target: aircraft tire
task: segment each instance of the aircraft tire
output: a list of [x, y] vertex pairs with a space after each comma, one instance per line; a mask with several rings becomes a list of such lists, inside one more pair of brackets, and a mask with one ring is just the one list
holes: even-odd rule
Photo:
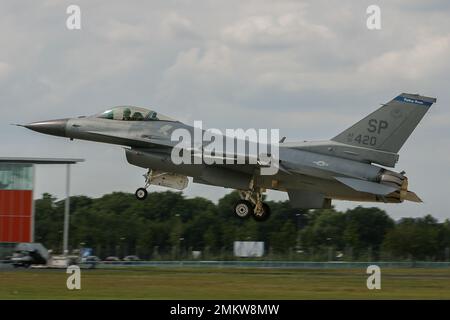
[[268, 220], [271, 214], [271, 210], [269, 206], [265, 203], [262, 204], [263, 210], [263, 211], [262, 215], [256, 215], [254, 212], [253, 214], [253, 218], [256, 220], [254, 221], [262, 222]]
[[139, 200], [145, 200], [148, 194], [146, 189], [144, 188], [138, 188], [135, 193], [136, 198]]
[[251, 202], [246, 200], [240, 200], [235, 204], [234, 209], [234, 213], [238, 218], [242, 219], [246, 219], [253, 215], [253, 206]]

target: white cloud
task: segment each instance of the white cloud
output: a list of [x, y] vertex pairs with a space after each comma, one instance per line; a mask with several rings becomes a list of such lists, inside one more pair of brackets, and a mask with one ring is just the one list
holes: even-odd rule
[[223, 31], [223, 35], [225, 39], [242, 45], [259, 47], [298, 46], [300, 42], [304, 43], [309, 40], [320, 38], [327, 39], [333, 36], [332, 32], [326, 27], [322, 25], [317, 25], [306, 21], [303, 13], [287, 13], [277, 16], [272, 15], [256, 16], [250, 16], [230, 26], [226, 27]]
[[[162, 80], [157, 89], [157, 100], [159, 104], [164, 106], [171, 105], [178, 109], [183, 108], [189, 118], [197, 112], [202, 112], [198, 108], [198, 104], [213, 103], [224, 92], [224, 88], [228, 88], [236, 76], [230, 49], [226, 46], [212, 43], [206, 49], [196, 48], [191, 48], [178, 54], [173, 65], [166, 69], [163, 75]], [[189, 104], [189, 108], [185, 108], [186, 104]]]
[[418, 80], [439, 75], [448, 74], [450, 67], [447, 59], [450, 57], [450, 34], [445, 35], [429, 36], [416, 42], [413, 46], [394, 51], [389, 50], [385, 53], [363, 64], [358, 69], [358, 73], [367, 74], [388, 79], [395, 79]]
[[191, 21], [185, 17], [179, 15], [179, 14], [172, 12], [165, 17], [162, 21], [162, 30], [168, 35], [176, 39], [195, 39], [199, 36], [194, 30], [193, 25]]
[[110, 41], [115, 43], [126, 42], [136, 42], [140, 43], [148, 41], [151, 39], [151, 29], [144, 24], [135, 24], [124, 22], [117, 20], [109, 20], [105, 28], [99, 29], [102, 30], [98, 34], [103, 36]]
[[8, 63], [2, 62], [0, 60], [0, 81], [7, 78], [7, 77], [10, 73], [12, 69], [12, 68]]
[[226, 74], [231, 72], [231, 62], [230, 51], [228, 47], [223, 45], [216, 45], [214, 44], [204, 50], [197, 48], [192, 48], [184, 52], [181, 52], [177, 57], [174, 65], [167, 69], [167, 74], [170, 78], [184, 72], [195, 72], [195, 74], [191, 74], [194, 78], [200, 73], [209, 73], [214, 76], [218, 74]]

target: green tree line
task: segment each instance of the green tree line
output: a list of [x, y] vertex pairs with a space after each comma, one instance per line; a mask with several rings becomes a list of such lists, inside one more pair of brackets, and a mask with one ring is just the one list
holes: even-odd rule
[[[70, 250], [86, 247], [94, 248], [94, 253], [102, 258], [112, 255], [122, 256], [134, 254], [146, 259], [191, 259], [191, 251], [202, 251], [202, 258], [215, 259], [232, 259], [233, 241], [265, 241], [266, 259], [327, 260], [399, 260], [406, 259], [439, 261], [448, 260], [450, 243], [450, 221], [440, 222], [430, 215], [419, 218], [404, 218], [396, 222], [384, 211], [375, 207], [369, 208], [357, 207], [343, 212], [332, 209], [301, 211], [291, 208], [289, 201], [268, 202], [272, 209], [272, 215], [268, 221], [261, 223], [251, 220], [242, 220], [235, 217], [232, 212], [233, 205], [239, 198], [237, 192], [233, 192], [220, 199], [217, 204], [200, 197], [187, 199], [180, 193], [168, 191], [150, 193], [146, 201], [137, 201], [133, 194], [117, 192], [95, 199], [84, 196], [70, 197]], [[58, 201], [49, 194], [45, 194], [35, 202], [36, 218], [36, 241], [57, 252], [61, 251], [63, 234], [64, 200]]]

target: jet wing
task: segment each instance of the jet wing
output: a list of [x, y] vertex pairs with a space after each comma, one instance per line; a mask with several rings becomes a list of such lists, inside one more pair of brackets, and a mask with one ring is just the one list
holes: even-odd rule
[[[230, 162], [234, 166], [246, 166], [260, 168], [270, 168], [272, 161], [276, 161], [275, 159], [257, 156], [241, 155], [236, 153], [232, 154], [213, 155], [209, 153], [202, 152], [201, 148], [193, 148], [187, 145], [184, 147], [177, 141], [172, 141], [166, 137], [150, 136], [145, 135], [137, 136], [132, 136], [116, 132], [108, 131], [86, 131], [91, 135], [99, 137], [106, 142], [110, 142], [114, 140], [125, 146], [129, 146], [135, 148], [172, 148], [176, 146], [181, 148], [192, 154], [193, 157], [201, 157], [203, 162], [213, 164], [216, 166], [229, 166]], [[279, 170], [287, 174], [291, 174], [279, 161], [278, 166]], [[244, 160], [244, 163], [240, 164], [238, 160]]]

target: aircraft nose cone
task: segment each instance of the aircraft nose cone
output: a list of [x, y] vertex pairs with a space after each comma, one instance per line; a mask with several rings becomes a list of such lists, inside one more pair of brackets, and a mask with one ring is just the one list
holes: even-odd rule
[[59, 119], [57, 120], [52, 120], [36, 122], [24, 125], [24, 127], [34, 131], [46, 134], [65, 137], [66, 135], [66, 126], [69, 119]]

